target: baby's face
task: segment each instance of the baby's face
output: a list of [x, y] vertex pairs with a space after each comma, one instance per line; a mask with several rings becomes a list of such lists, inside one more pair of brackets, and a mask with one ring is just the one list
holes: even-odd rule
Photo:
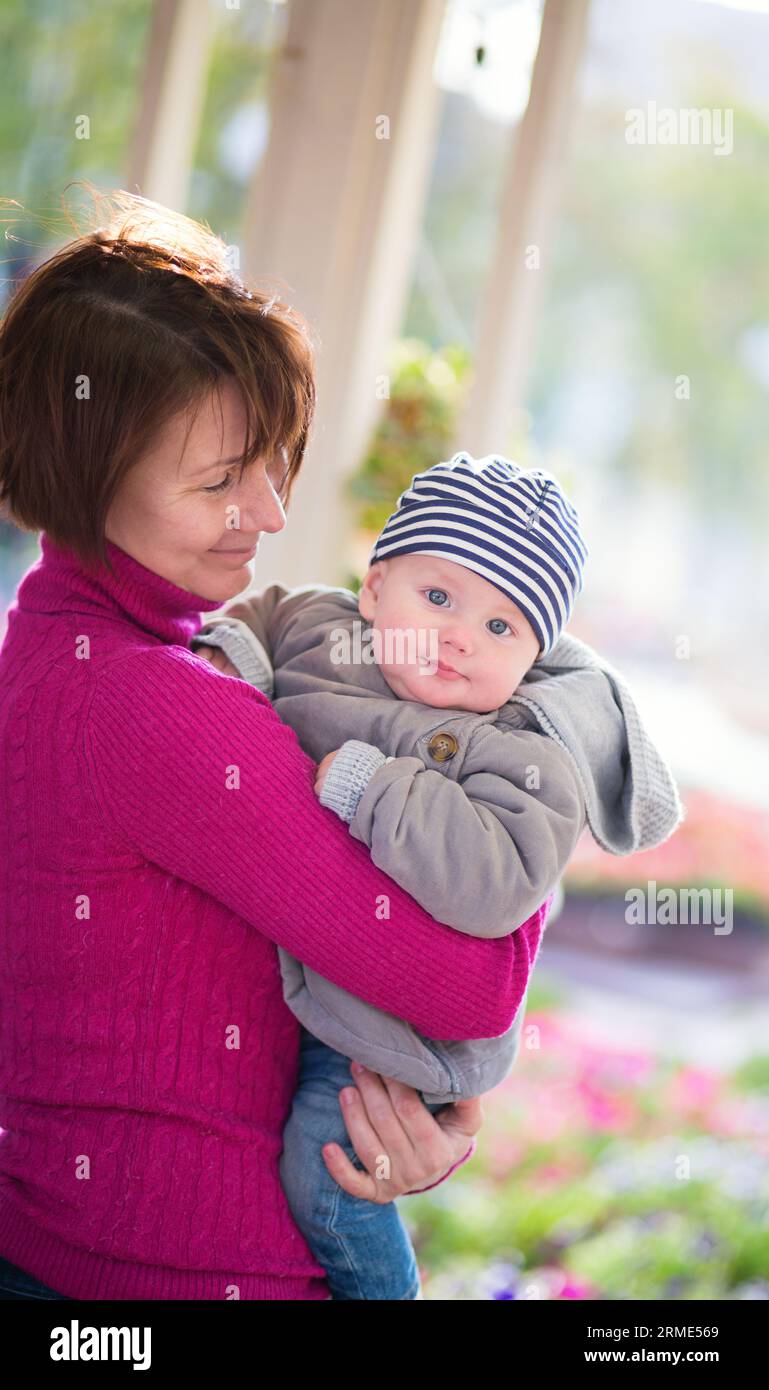
[[[383, 654], [377, 665], [395, 695], [439, 708], [456, 708], [483, 713], [497, 709], [509, 699], [539, 654], [541, 644], [532, 626], [514, 602], [478, 574], [454, 562], [427, 555], [401, 555], [371, 565], [358, 595], [360, 613], [380, 636], [374, 651]], [[395, 632], [417, 632], [419, 640], [396, 642]]]

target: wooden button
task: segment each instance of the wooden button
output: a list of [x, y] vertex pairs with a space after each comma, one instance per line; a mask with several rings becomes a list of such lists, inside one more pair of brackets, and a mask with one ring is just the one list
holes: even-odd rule
[[457, 740], [453, 734], [447, 731], [440, 731], [433, 735], [427, 746], [429, 754], [435, 761], [442, 762], [453, 758], [458, 750], [459, 745]]

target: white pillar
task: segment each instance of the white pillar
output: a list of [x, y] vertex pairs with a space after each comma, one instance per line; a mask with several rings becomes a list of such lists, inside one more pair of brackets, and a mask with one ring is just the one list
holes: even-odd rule
[[321, 343], [318, 358], [318, 408], [311, 443], [292, 498], [288, 526], [279, 536], [266, 536], [255, 567], [257, 584], [275, 577], [287, 583], [338, 582], [348, 569], [349, 513], [340, 496], [340, 482], [357, 467], [383, 404], [377, 397], [377, 376], [386, 372], [390, 346], [399, 329], [419, 228], [437, 127], [438, 92], [432, 75], [445, 0], [292, 0], [285, 49], [278, 55], [271, 101], [271, 129], [268, 148], [252, 189], [241, 258], [241, 273], [258, 284], [265, 280], [310, 320]]
[[[473, 383], [455, 444], [479, 457], [492, 452], [508, 453], [515, 409], [523, 404], [543, 277], [547, 274], [560, 170], [566, 145], [577, 70], [584, 43], [590, 0], [546, 0], [528, 107], [512, 135], [510, 154], [501, 200], [496, 247], [486, 287]], [[527, 264], [527, 248], [537, 248], [539, 268]]]
[[186, 211], [190, 177], [205, 95], [212, 30], [209, 0], [155, 0], [147, 43], [145, 66], [139, 97], [139, 107], [127, 163], [126, 188], [178, 211]]

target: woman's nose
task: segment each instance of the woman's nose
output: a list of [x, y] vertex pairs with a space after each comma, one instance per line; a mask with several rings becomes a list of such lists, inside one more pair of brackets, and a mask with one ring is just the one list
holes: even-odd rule
[[257, 466], [244, 474], [241, 508], [241, 529], [248, 532], [255, 531], [274, 533], [281, 531], [286, 526], [286, 515], [282, 504], [264, 468]]

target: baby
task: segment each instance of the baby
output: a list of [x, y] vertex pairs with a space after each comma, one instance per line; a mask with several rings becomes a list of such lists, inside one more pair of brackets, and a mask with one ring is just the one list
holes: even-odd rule
[[[619, 675], [583, 643], [563, 633], [582, 583], [587, 551], [575, 510], [552, 474], [522, 468], [499, 455], [476, 459], [464, 452], [415, 476], [374, 545], [359, 594], [323, 585], [288, 590], [278, 584], [230, 605], [204, 627], [193, 645], [220, 647], [241, 677], [263, 690], [317, 763], [316, 793], [369, 849], [375, 862], [438, 920], [459, 931], [487, 938], [506, 936], [541, 907], [545, 916], [578, 838], [586, 824], [601, 847], [619, 855], [659, 844], [674, 831], [683, 813], [670, 772], [645, 731], [632, 696]], [[433, 1114], [452, 1102], [489, 1091], [507, 1076], [517, 1054], [526, 996], [508, 1033], [490, 1039], [436, 1040], [327, 981], [280, 949], [284, 998], [302, 1024], [299, 1083], [284, 1134], [280, 1177], [297, 1224], [326, 1270], [333, 1299], [413, 1299], [421, 1296], [416, 1258], [396, 1204], [377, 1204], [350, 1196], [331, 1178], [321, 1155], [321, 1144], [334, 1139], [360, 1168], [341, 1115], [337, 1092], [351, 1082], [349, 1059], [414, 1087]], [[385, 903], [371, 904], [382, 920], [383, 950], [394, 929]]]

